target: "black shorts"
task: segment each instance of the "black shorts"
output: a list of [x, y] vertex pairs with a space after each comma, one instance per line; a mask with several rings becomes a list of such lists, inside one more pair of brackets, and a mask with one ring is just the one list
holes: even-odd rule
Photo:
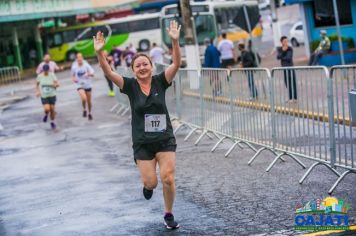
[[136, 163], [136, 160], [153, 160], [155, 157], [156, 153], [161, 152], [175, 152], [177, 147], [175, 138], [169, 138], [169, 139], [152, 143], [142, 144], [135, 144], [133, 145], [134, 159]]
[[43, 105], [49, 104], [50, 105], [55, 105], [56, 101], [56, 96], [52, 96], [54, 97], [41, 98], [41, 101]]
[[223, 68], [227, 68], [229, 66], [233, 66], [234, 65], [234, 61], [231, 57], [231, 59], [222, 59], [222, 64]]
[[77, 91], [82, 90], [84, 90], [86, 92], [91, 92], [92, 90], [92, 88], [77, 88]]

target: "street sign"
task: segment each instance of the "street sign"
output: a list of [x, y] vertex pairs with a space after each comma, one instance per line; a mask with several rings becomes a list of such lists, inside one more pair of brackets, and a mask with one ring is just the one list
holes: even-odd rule
[[[245, 5], [248, 15], [250, 23], [251, 28], [251, 32], [252, 31], [259, 21], [260, 17], [258, 6], [259, 5], [253, 6]], [[233, 23], [240, 27], [242, 29], [250, 33], [248, 26], [248, 25], [245, 18], [243, 6], [241, 6], [238, 10], [238, 11], [235, 18], [233, 19]]]

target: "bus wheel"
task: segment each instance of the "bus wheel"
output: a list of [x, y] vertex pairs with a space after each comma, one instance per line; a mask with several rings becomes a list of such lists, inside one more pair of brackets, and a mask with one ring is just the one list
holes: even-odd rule
[[145, 39], [143, 41], [142, 39], [139, 43], [139, 47], [140, 51], [147, 51], [149, 49], [150, 45], [150, 44], [149, 40]]
[[78, 53], [74, 51], [70, 51], [68, 52], [66, 57], [67, 61], [74, 61], [76, 58], [76, 54]]

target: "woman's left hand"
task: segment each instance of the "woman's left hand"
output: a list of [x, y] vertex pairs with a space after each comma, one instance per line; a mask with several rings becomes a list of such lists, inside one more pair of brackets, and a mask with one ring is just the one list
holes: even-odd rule
[[177, 25], [179, 24], [174, 20], [172, 21], [170, 21], [170, 25], [169, 28], [166, 29], [168, 34], [172, 40], [178, 40], [180, 35], [180, 33], [181, 25]]

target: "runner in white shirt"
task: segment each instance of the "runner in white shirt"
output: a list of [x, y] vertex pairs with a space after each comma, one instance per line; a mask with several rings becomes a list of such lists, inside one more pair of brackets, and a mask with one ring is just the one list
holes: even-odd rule
[[157, 44], [155, 43], [152, 44], [152, 49], [150, 51], [149, 55], [151, 59], [154, 64], [163, 64], [163, 56], [165, 52], [164, 51], [161, 47], [157, 46]]
[[82, 102], [83, 110], [83, 117], [87, 117], [87, 112], [86, 107], [88, 107], [88, 119], [92, 121], [93, 118], [91, 114], [92, 103], [91, 102], [91, 95], [92, 87], [90, 77], [94, 77], [94, 71], [92, 67], [84, 60], [82, 54], [78, 53], [76, 57], [76, 61], [74, 62], [73, 62], [71, 70], [72, 74], [72, 79], [74, 83], [76, 83], [77, 90], [80, 96]]
[[235, 63], [234, 48], [233, 42], [230, 40], [226, 39], [226, 33], [223, 33], [222, 36], [223, 39], [219, 42], [218, 46], [218, 50], [219, 50], [221, 54], [222, 66], [225, 68], [231, 69], [231, 68], [234, 64]]

